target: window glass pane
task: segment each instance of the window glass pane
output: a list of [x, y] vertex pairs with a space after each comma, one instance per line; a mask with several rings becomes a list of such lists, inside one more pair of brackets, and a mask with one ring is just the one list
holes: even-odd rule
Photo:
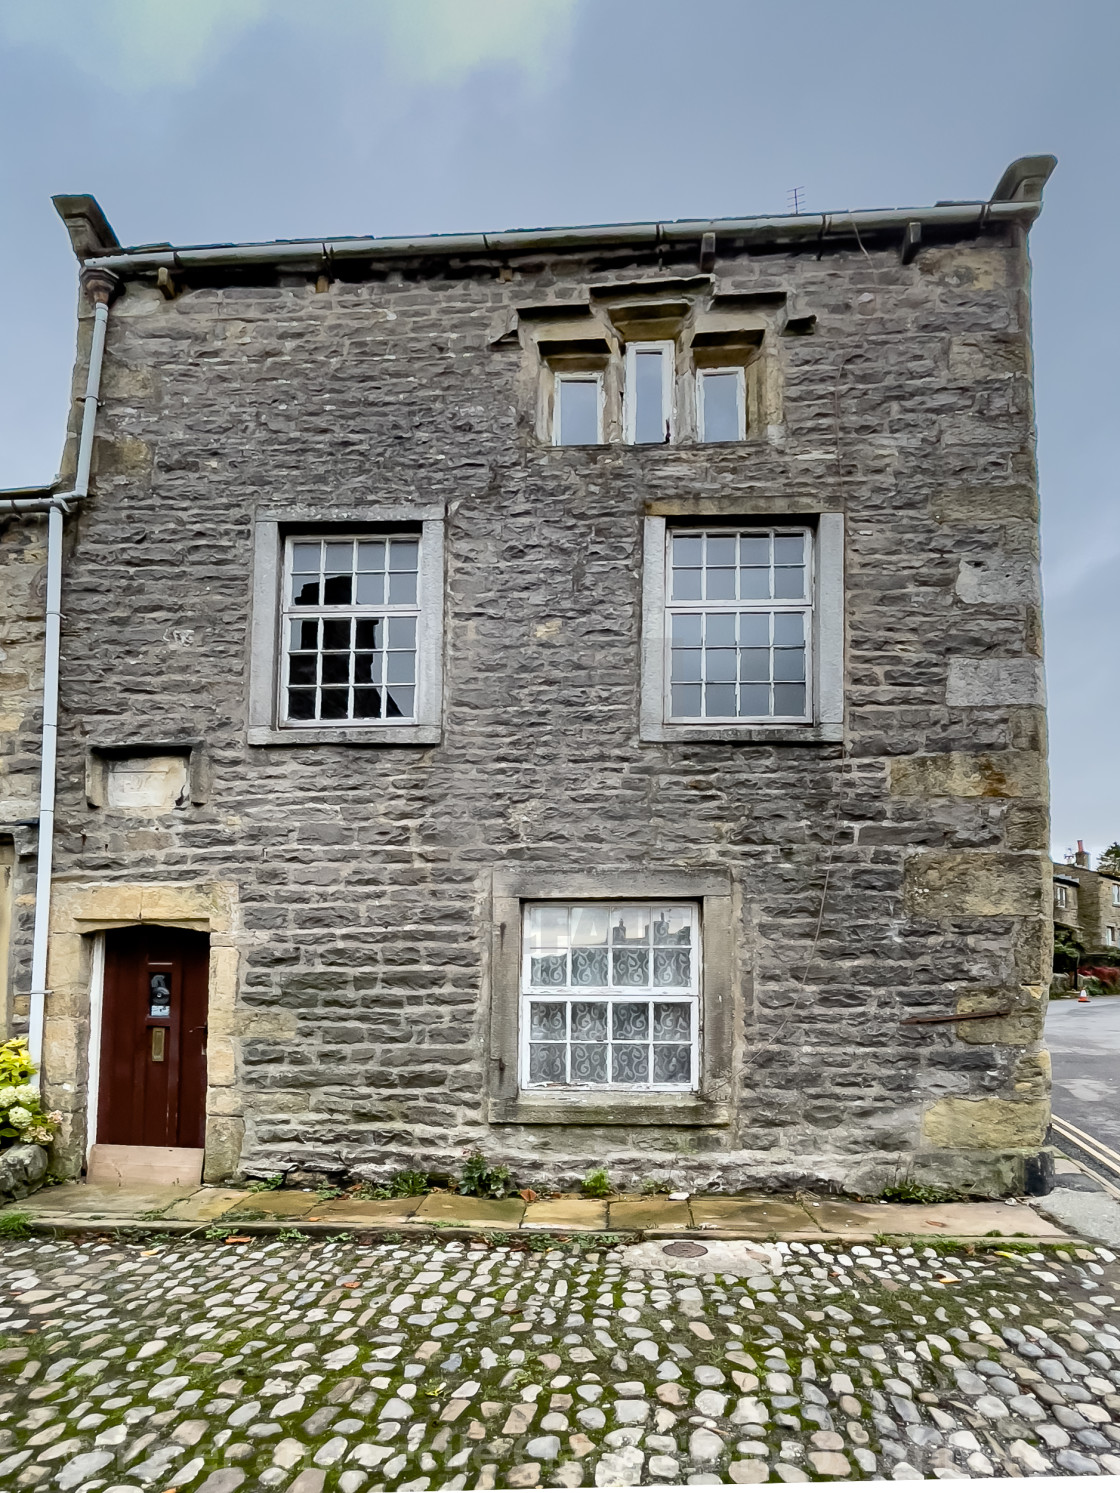
[[774, 561], [776, 565], [800, 565], [804, 563], [804, 535], [776, 535], [774, 539]]
[[770, 683], [770, 649], [742, 649], [740, 656], [740, 681], [752, 683]]
[[292, 655], [289, 666], [289, 683], [295, 685], [301, 685], [315, 684], [317, 680], [317, 659], [315, 654]]
[[802, 613], [774, 613], [774, 646], [801, 646], [804, 641], [804, 618]]
[[389, 652], [386, 656], [386, 682], [392, 684], [413, 684], [415, 679], [415, 655], [411, 652]]
[[655, 1045], [653, 1049], [654, 1065], [653, 1082], [660, 1083], [686, 1084], [690, 1081], [691, 1067], [691, 1048], [687, 1045]]
[[769, 599], [771, 594], [769, 569], [758, 568], [740, 569], [740, 599], [745, 600], [758, 600]]
[[288, 689], [288, 718], [294, 720], [310, 720], [315, 718], [315, 689]]
[[418, 562], [418, 542], [411, 540], [392, 540], [389, 547], [389, 570], [394, 571], [416, 571]]
[[567, 963], [565, 954], [545, 954], [531, 957], [531, 983], [535, 986], [561, 986], [565, 984], [567, 976]]
[[338, 575], [329, 575], [324, 579], [322, 598], [323, 604], [328, 606], [341, 605], [348, 605], [352, 603], [353, 583], [352, 576], [347, 573]]
[[709, 684], [706, 688], [706, 715], [720, 717], [732, 716], [736, 715], [735, 685], [726, 683]]
[[736, 537], [732, 535], [711, 535], [707, 537], [705, 562], [709, 567], [722, 566], [734, 566], [737, 559], [736, 555], [737, 545]]
[[576, 1083], [606, 1083], [608, 1079], [608, 1048], [605, 1042], [593, 1044], [573, 1042], [571, 1049], [571, 1082]]
[[323, 647], [328, 650], [340, 650], [349, 648], [351, 639], [351, 620], [347, 618], [342, 619], [328, 618], [323, 620]]
[[608, 954], [606, 949], [586, 948], [580, 948], [572, 950], [571, 963], [571, 982], [573, 986], [588, 986], [605, 987], [608, 983]]
[[345, 688], [325, 688], [321, 690], [320, 702], [320, 719], [344, 720], [348, 717], [349, 697], [349, 690]]
[[736, 571], [731, 568], [709, 568], [706, 573], [706, 600], [734, 600], [736, 592]]
[[292, 547], [292, 570], [298, 572], [313, 572], [317, 574], [320, 570], [321, 552], [321, 545], [318, 541], [313, 543], [295, 543]]
[[800, 682], [805, 680], [805, 668], [804, 651], [800, 649], [781, 649], [774, 652], [774, 680], [782, 682]]
[[789, 599], [802, 597], [805, 593], [805, 567], [776, 567], [774, 573], [774, 597]]
[[318, 647], [319, 623], [317, 619], [292, 620], [290, 634], [291, 641], [290, 645], [292, 650], [314, 650]]
[[707, 682], [726, 682], [735, 680], [736, 651], [732, 648], [726, 649], [708, 649], [705, 653], [705, 671]]
[[673, 649], [671, 659], [671, 679], [676, 682], [689, 682], [700, 681], [702, 677], [701, 669], [702, 651], [698, 649]]
[[385, 638], [385, 623], [383, 618], [357, 618], [355, 624], [355, 646], [360, 649], [380, 649], [384, 646]]
[[686, 988], [690, 985], [691, 969], [691, 954], [688, 949], [654, 949], [653, 982], [655, 986], [670, 988]]
[[532, 1001], [530, 1009], [530, 1040], [554, 1040], [563, 1039], [566, 1035], [566, 1008], [563, 1002], [550, 1002]]
[[565, 1046], [561, 1044], [530, 1044], [530, 1081], [540, 1083], [565, 1081]]
[[740, 540], [740, 564], [746, 566], [770, 566], [770, 540], [768, 536], [757, 536], [741, 535]]
[[686, 613], [688, 614], [675, 613], [672, 619], [672, 642], [675, 647], [700, 646], [702, 639], [702, 619], [700, 614]]
[[742, 647], [768, 647], [770, 640], [770, 612], [739, 613], [739, 642]]
[[649, 1020], [650, 1010], [647, 1002], [643, 1001], [639, 1003], [617, 1002], [612, 1005], [612, 1037], [616, 1040], [622, 1039], [646, 1041], [649, 1036]]
[[623, 987], [646, 986], [649, 982], [649, 949], [633, 949], [616, 946], [612, 952], [612, 978], [615, 985]]
[[690, 908], [657, 909], [653, 925], [653, 942], [659, 945], [679, 945], [690, 946], [692, 939], [692, 913]]
[[574, 907], [571, 912], [571, 940], [573, 945], [603, 945], [607, 944], [609, 920], [607, 907], [600, 905], [594, 906]]
[[415, 689], [409, 686], [399, 685], [394, 685], [386, 691], [386, 716], [390, 718], [412, 718], [414, 711]]
[[739, 715], [746, 717], [764, 717], [770, 715], [769, 685], [745, 684], [740, 687]]
[[380, 690], [372, 688], [355, 688], [354, 693], [354, 714], [356, 719], [375, 719], [381, 717], [382, 709], [382, 698]]
[[707, 613], [705, 620], [705, 642], [708, 647], [734, 647], [736, 640], [736, 613]]
[[606, 1002], [574, 1001], [571, 1006], [571, 1037], [587, 1041], [606, 1041], [608, 1033], [608, 1008]]
[[354, 544], [352, 540], [342, 542], [328, 542], [325, 546], [325, 570], [328, 575], [344, 573], [348, 574], [352, 571], [354, 562]]
[[740, 374], [736, 371], [703, 373], [701, 377], [702, 440], [712, 442], [741, 440], [742, 434], [739, 407]]
[[302, 574], [292, 574], [292, 603], [298, 605], [320, 605], [320, 584], [317, 576], [309, 577]]
[[702, 703], [702, 687], [697, 684], [679, 685], [674, 683], [671, 687], [671, 713], [674, 718], [696, 718], [701, 715]]
[[599, 386], [597, 380], [560, 378], [556, 382], [555, 390], [557, 430], [557, 444], [568, 445], [597, 444], [599, 440]]
[[674, 536], [672, 544], [672, 559], [675, 566], [692, 566], [699, 567], [703, 562], [703, 539], [699, 536]]
[[702, 593], [702, 576], [703, 572], [699, 569], [690, 569], [674, 568], [673, 573], [672, 596], [674, 601], [700, 600]]
[[385, 576], [381, 573], [358, 574], [355, 590], [355, 600], [358, 605], [382, 605], [385, 600]]
[[416, 634], [416, 619], [412, 617], [390, 617], [388, 621], [388, 647], [393, 648], [415, 648]]
[[347, 653], [326, 653], [321, 656], [322, 682], [333, 684], [350, 683], [350, 664], [351, 654]]
[[683, 1002], [659, 1003], [654, 1004], [654, 1015], [653, 1036], [655, 1041], [671, 1040], [687, 1042], [691, 1040], [691, 1022], [692, 1006]]
[[662, 349], [638, 347], [634, 352], [633, 365], [634, 437], [635, 443], [664, 443], [667, 439], [667, 413], [664, 408], [663, 377], [663, 360], [665, 355]]
[[801, 716], [805, 715], [806, 695], [806, 688], [804, 684], [774, 684], [774, 715], [779, 716]]
[[357, 566], [359, 571], [381, 571], [385, 570], [386, 545], [384, 541], [371, 541], [367, 542], [359, 542]]
[[390, 573], [389, 578], [389, 589], [388, 600], [391, 605], [415, 605], [417, 595], [417, 576], [415, 572]]
[[649, 1083], [649, 1048], [645, 1045], [623, 1044], [615, 1043], [612, 1048], [612, 1082], [620, 1085]]
[[650, 911], [649, 907], [631, 905], [611, 908], [611, 941], [616, 947], [625, 946], [647, 945], [649, 941], [650, 927]]
[[567, 906], [546, 906], [533, 906], [527, 912], [526, 925], [529, 946], [531, 950], [566, 948], [568, 941], [569, 911]]

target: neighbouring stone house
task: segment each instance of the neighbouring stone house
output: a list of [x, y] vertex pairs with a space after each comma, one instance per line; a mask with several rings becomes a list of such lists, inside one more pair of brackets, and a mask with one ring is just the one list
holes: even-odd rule
[[[441, 237], [122, 249], [92, 198], [57, 198], [82, 266], [74, 411], [62, 475], [73, 482], [83, 408], [97, 409], [91, 487], [64, 519], [57, 808], [42, 1039], [46, 1096], [65, 1116], [58, 1163], [75, 1175], [95, 1143], [205, 1150], [205, 1175], [455, 1169], [474, 1146], [533, 1186], [567, 1182], [603, 1162], [620, 1184], [655, 1174], [695, 1188], [829, 1184], [869, 1193], [901, 1174], [991, 1193], [1045, 1184], [1049, 1070], [1041, 1038], [1052, 928], [1027, 242], [1053, 158], [1012, 165], [989, 200], [904, 210]], [[31, 991], [45, 518], [25, 489], [23, 510], [0, 519], [5, 662], [1, 836], [12, 926], [7, 1028], [39, 1022]], [[97, 399], [83, 400], [96, 325], [108, 328]]]
[[1086, 952], [1101, 952], [1120, 947], [1120, 872], [1104, 865], [1092, 870], [1089, 855], [1080, 842], [1071, 862], [1053, 864], [1053, 914], [1055, 925], [1067, 929], [1078, 941]]

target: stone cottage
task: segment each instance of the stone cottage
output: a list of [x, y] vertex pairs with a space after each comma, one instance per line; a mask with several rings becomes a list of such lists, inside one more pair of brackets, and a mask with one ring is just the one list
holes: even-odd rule
[[1045, 1185], [1049, 1068], [1040, 1040], [1052, 934], [1027, 242], [1053, 158], [1011, 165], [990, 199], [910, 209], [429, 237], [122, 249], [93, 198], [56, 198], [82, 268], [74, 410], [60, 481], [0, 496], [5, 640], [0, 933], [11, 927], [6, 1023], [41, 1051], [47, 1101], [65, 1114], [58, 1165], [79, 1175], [94, 1146], [179, 1148], [215, 1179], [285, 1170], [380, 1177], [401, 1166], [450, 1171], [475, 1147], [534, 1187], [569, 1182], [600, 1162], [624, 1185], [653, 1174], [693, 1188], [826, 1184], [869, 1193], [902, 1176], [993, 1194]]

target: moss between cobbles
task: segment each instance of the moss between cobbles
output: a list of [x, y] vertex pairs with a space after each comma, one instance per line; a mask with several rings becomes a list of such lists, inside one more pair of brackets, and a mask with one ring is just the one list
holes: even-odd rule
[[[313, 1353], [298, 1356], [320, 1381], [307, 1389], [308, 1402], [283, 1420], [283, 1433], [314, 1443], [304, 1427], [316, 1404], [347, 1406], [369, 1394], [381, 1405], [411, 1384], [417, 1416], [428, 1423], [421, 1439], [407, 1452], [399, 1435], [387, 1465], [405, 1459], [382, 1484], [391, 1487], [426, 1476], [421, 1459], [448, 1423], [442, 1421], [454, 1387], [469, 1379], [479, 1383], [471, 1408], [488, 1400], [506, 1407], [520, 1398], [516, 1392], [533, 1381], [545, 1385], [556, 1373], [553, 1357], [568, 1371], [573, 1389], [579, 1376], [595, 1375], [609, 1391], [612, 1371], [618, 1381], [642, 1381], [642, 1395], [655, 1400], [651, 1386], [660, 1375], [629, 1346], [629, 1358], [599, 1341], [590, 1327], [578, 1334], [589, 1355], [571, 1363], [572, 1348], [559, 1342], [564, 1330], [552, 1326], [548, 1345], [533, 1344], [523, 1333], [513, 1345], [497, 1343], [512, 1321], [499, 1310], [513, 1292], [523, 1299], [548, 1265], [562, 1265], [571, 1256], [553, 1248], [551, 1261], [516, 1261], [510, 1248], [459, 1251], [452, 1260], [428, 1250], [413, 1257], [382, 1244], [361, 1250], [306, 1241], [285, 1248], [273, 1241], [236, 1246], [192, 1244], [187, 1276], [197, 1282], [217, 1266], [221, 1285], [225, 1276], [261, 1274], [271, 1264], [301, 1269], [304, 1289], [321, 1294], [327, 1283], [320, 1275], [343, 1279], [347, 1271], [362, 1282], [362, 1299], [374, 1290], [406, 1292], [417, 1273], [438, 1266], [445, 1274], [498, 1253], [520, 1273], [513, 1281], [494, 1281], [489, 1291], [499, 1305], [493, 1318], [463, 1323], [422, 1361], [415, 1351], [428, 1336], [429, 1326], [404, 1327], [398, 1356], [378, 1362], [378, 1349], [396, 1345], [353, 1339], [354, 1358], [335, 1369], [325, 1368], [323, 1357], [336, 1349], [336, 1341], [322, 1336], [320, 1323], [293, 1323], [294, 1333], [280, 1344], [257, 1324], [223, 1328], [220, 1321], [209, 1323], [205, 1345], [197, 1348], [179, 1332], [151, 1357], [147, 1379], [135, 1362], [120, 1364], [127, 1372], [117, 1390], [143, 1400], [155, 1379], [170, 1374], [185, 1376], [188, 1388], [210, 1397], [184, 1413], [210, 1417], [216, 1429], [234, 1405], [256, 1399], [279, 1364], [296, 1364], [301, 1341], [314, 1345]], [[740, 1343], [722, 1335], [710, 1341], [688, 1336], [689, 1307], [679, 1302], [645, 1304], [639, 1311], [639, 1324], [657, 1340], [667, 1337], [660, 1319], [674, 1317], [673, 1331], [688, 1343], [685, 1354], [666, 1348], [669, 1357], [684, 1361], [692, 1378], [698, 1366], [711, 1367], [730, 1378], [734, 1352], [753, 1359], [755, 1368], [740, 1367], [739, 1373], [765, 1382], [767, 1352], [781, 1349], [792, 1374], [812, 1358], [815, 1373], [848, 1372], [860, 1401], [860, 1413], [846, 1417], [863, 1425], [867, 1447], [883, 1461], [882, 1439], [868, 1402], [870, 1393], [893, 1393], [884, 1381], [894, 1375], [900, 1350], [910, 1352], [919, 1337], [971, 1329], [979, 1311], [1017, 1322], [1090, 1310], [1080, 1301], [1074, 1309], [1040, 1292], [1039, 1283], [1022, 1262], [999, 1255], [1034, 1253], [1050, 1260], [1071, 1277], [1062, 1282], [1067, 1297], [1081, 1288], [1075, 1278], [1079, 1268], [1068, 1244], [1005, 1250], [1005, 1240], [977, 1249], [974, 1241], [937, 1241], [914, 1248], [907, 1258], [945, 1262], [960, 1254], [960, 1267], [985, 1271], [984, 1278], [885, 1282], [867, 1272], [900, 1259], [871, 1249], [854, 1256], [842, 1243], [824, 1251], [789, 1252], [786, 1263], [803, 1267], [800, 1272], [777, 1277], [765, 1303], [756, 1287], [749, 1308], [721, 1318], [712, 1310], [720, 1297], [730, 1305], [734, 1293], [752, 1285], [746, 1278], [718, 1275], [706, 1282], [693, 1275], [665, 1269], [662, 1288], [673, 1297], [683, 1287], [695, 1287], [708, 1297], [708, 1322], [741, 1327]], [[39, 1358], [89, 1355], [60, 1374], [46, 1399], [70, 1402], [82, 1396], [105, 1399], [116, 1361], [130, 1357], [151, 1332], [138, 1308], [128, 1325], [74, 1340], [65, 1330], [4, 1335], [4, 1348], [21, 1354], [18, 1362], [3, 1363], [4, 1374]], [[115, 1276], [120, 1294], [135, 1301], [139, 1288], [157, 1283], [160, 1269], [180, 1264], [184, 1246], [149, 1243], [151, 1269], [142, 1276], [119, 1269], [145, 1257], [134, 1237], [125, 1247], [99, 1257], [105, 1267], [97, 1289], [110, 1290]], [[485, 1460], [505, 1469], [525, 1463], [525, 1443], [534, 1433], [498, 1435], [498, 1418], [475, 1440], [454, 1421], [443, 1450], [467, 1451], [471, 1485]], [[624, 1337], [616, 1324], [629, 1279], [619, 1259], [591, 1250], [579, 1279], [589, 1310], [597, 1295], [610, 1292], [613, 1306], [604, 1309], [619, 1345]], [[951, 1372], [940, 1367], [940, 1350], [933, 1349], [929, 1361], [914, 1352], [912, 1369], [926, 1394], [960, 1396]], [[269, 1469], [273, 1439], [237, 1461], [251, 1480]], [[772, 1459], [781, 1455], [781, 1442], [795, 1433], [770, 1416], [760, 1437]], [[198, 1444], [205, 1465], [192, 1481], [226, 1464], [225, 1448]], [[859, 1353], [860, 1345], [874, 1345], [883, 1334], [891, 1334], [886, 1366]], [[180, 1328], [207, 1320], [207, 1301], [182, 1306]], [[997, 1346], [980, 1342], [973, 1356], [996, 1357]], [[825, 1282], [807, 1277], [805, 1266], [829, 1269]], [[368, 1330], [385, 1334], [384, 1309]], [[199, 1362], [199, 1355], [221, 1351], [220, 1363]], [[101, 1395], [90, 1396], [91, 1366], [96, 1374]], [[842, 1275], [858, 1277], [859, 1285], [831, 1284]], [[285, 1368], [284, 1377], [297, 1384], [301, 1368]], [[376, 1428], [370, 1413], [365, 1439], [376, 1440]], [[632, 1272], [650, 1286], [650, 1270]], [[791, 1288], [799, 1294], [795, 1304], [786, 1298]], [[449, 1469], [441, 1450], [442, 1474]], [[851, 1263], [839, 1267], [840, 1254]], [[1037, 1442], [1029, 1427], [1023, 1434]]]

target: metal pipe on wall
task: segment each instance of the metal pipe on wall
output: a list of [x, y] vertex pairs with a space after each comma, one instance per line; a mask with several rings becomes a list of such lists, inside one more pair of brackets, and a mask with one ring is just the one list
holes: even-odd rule
[[95, 299], [93, 328], [74, 485], [71, 491], [49, 499], [42, 726], [40, 797], [28, 1041], [32, 1061], [38, 1067], [42, 1062], [55, 816], [63, 540], [63, 512], [68, 498], [84, 499], [88, 492], [108, 316], [109, 289], [101, 283], [90, 287]]

